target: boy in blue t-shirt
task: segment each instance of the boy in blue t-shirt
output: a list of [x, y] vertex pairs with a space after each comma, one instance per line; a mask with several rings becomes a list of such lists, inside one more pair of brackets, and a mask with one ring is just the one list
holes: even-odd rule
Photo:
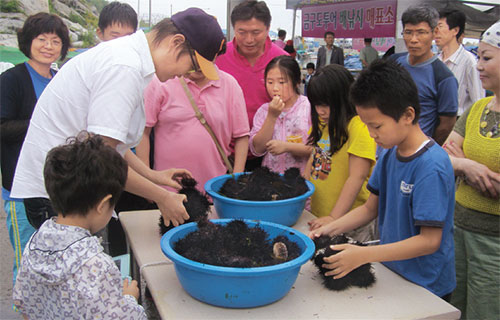
[[454, 203], [454, 175], [452, 165], [445, 151], [433, 140], [423, 133], [418, 123], [420, 108], [417, 88], [409, 73], [404, 68], [392, 61], [382, 60], [375, 62], [362, 72], [351, 88], [350, 96], [362, 121], [366, 124], [371, 136], [383, 150], [372, 173], [368, 185], [371, 194], [365, 204], [353, 210], [341, 218], [311, 232], [309, 237], [314, 238], [323, 235], [335, 235], [347, 232], [365, 224], [378, 217], [381, 245], [364, 247], [346, 244], [334, 246], [340, 252], [324, 259], [326, 268], [333, 269], [324, 274], [339, 279], [361, 265], [370, 262], [381, 262], [396, 273], [446, 299], [456, 286], [454, 259], [454, 247], [452, 230]]

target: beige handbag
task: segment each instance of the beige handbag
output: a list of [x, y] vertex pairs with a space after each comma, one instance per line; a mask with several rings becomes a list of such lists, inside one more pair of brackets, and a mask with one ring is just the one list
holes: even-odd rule
[[183, 77], [180, 77], [179, 80], [192, 106], [195, 112], [196, 117], [206, 129], [212, 138], [215, 143], [218, 150], [224, 162], [229, 173], [233, 173], [233, 168], [227, 156], [221, 146], [216, 136], [207, 122], [203, 115], [198, 108], [196, 103]]

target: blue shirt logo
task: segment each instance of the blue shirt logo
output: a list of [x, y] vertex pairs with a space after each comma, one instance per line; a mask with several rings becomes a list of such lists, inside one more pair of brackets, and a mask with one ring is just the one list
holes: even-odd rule
[[414, 184], [409, 184], [403, 181], [402, 180], [400, 186], [400, 190], [404, 195], [408, 195], [411, 194], [412, 190], [414, 186]]

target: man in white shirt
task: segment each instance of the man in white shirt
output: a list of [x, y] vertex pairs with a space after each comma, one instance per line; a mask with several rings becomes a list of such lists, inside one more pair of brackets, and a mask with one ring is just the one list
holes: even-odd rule
[[479, 77], [479, 73], [476, 69], [477, 58], [471, 52], [467, 51], [464, 47], [458, 40], [464, 32], [466, 19], [465, 15], [462, 11], [445, 9], [439, 12], [440, 18], [435, 33], [435, 40], [436, 44], [441, 50], [438, 57], [453, 73], [457, 80], [459, 85], [458, 92], [458, 112], [458, 117], [474, 103], [485, 95]]
[[213, 57], [219, 52], [224, 42], [224, 35], [215, 18], [196, 8], [190, 8], [158, 23], [146, 36], [141, 30], [129, 36], [102, 43], [68, 61], [52, 80], [37, 102], [21, 152], [14, 179], [11, 196], [24, 199], [28, 218], [35, 227], [39, 227], [48, 217], [56, 215], [48, 199], [43, 180], [43, 166], [47, 152], [54, 147], [65, 143], [68, 138], [76, 136], [83, 130], [101, 135], [106, 143], [119, 151], [130, 165], [125, 190], [156, 202], [165, 220], [167, 227], [171, 223], [176, 226], [184, 222], [189, 217], [183, 205], [186, 196], [164, 190], [160, 185], [166, 185], [181, 188], [177, 181], [179, 175], [189, 173], [182, 169], [171, 169], [163, 171], [152, 171], [129, 150], [141, 140], [145, 125], [145, 115], [143, 99], [143, 92], [155, 73], [161, 82], [199, 69], [209, 79], [218, 79]]

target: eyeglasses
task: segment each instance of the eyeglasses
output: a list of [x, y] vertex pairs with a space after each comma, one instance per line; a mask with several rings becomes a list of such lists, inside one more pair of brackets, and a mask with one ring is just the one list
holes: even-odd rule
[[34, 39], [45, 46], [49, 45], [49, 44], [53, 47], [60, 47], [62, 46], [62, 42], [60, 40], [56, 39], [50, 40], [42, 37], [38, 37]]
[[201, 70], [197, 62], [195, 56], [194, 58], [194, 53], [193, 49], [190, 48], [189, 51], [189, 53], [191, 60], [193, 68], [193, 69], [188, 71], [187, 74], [198, 72]]
[[424, 38], [424, 37], [429, 35], [430, 33], [429, 31], [423, 30], [404, 30], [402, 33], [404, 39], [409, 39], [413, 38], [414, 34], [418, 39]]

